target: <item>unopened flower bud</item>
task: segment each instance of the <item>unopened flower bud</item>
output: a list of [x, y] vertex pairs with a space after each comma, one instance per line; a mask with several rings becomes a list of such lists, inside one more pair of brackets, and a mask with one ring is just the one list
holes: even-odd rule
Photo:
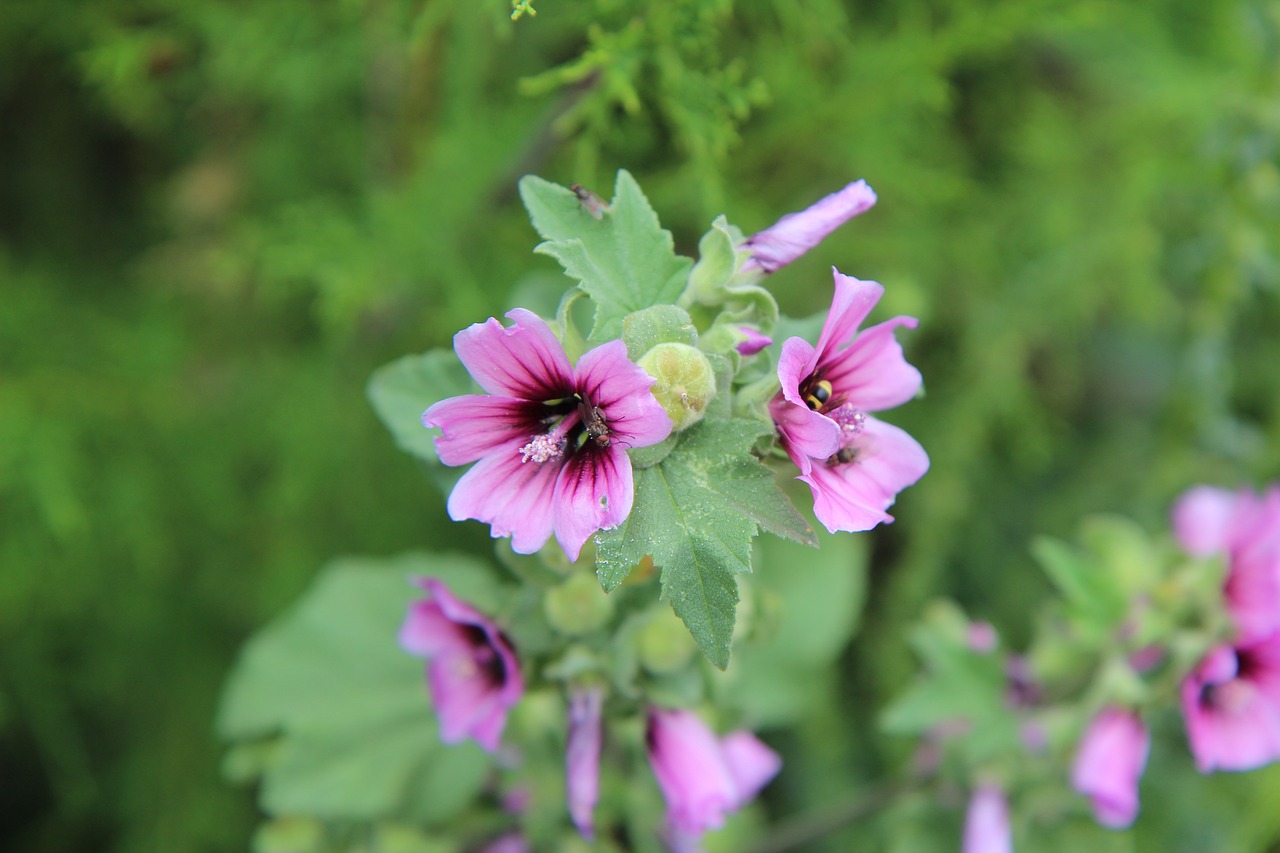
[[684, 430], [701, 420], [707, 405], [716, 393], [715, 373], [705, 354], [690, 345], [672, 342], [657, 344], [638, 360], [638, 365], [657, 380], [650, 390], [672, 420], [674, 432]]
[[652, 613], [649, 619], [638, 632], [637, 641], [640, 660], [645, 669], [656, 674], [670, 673], [680, 669], [688, 663], [696, 651], [696, 646], [687, 628], [669, 607], [661, 607]]
[[553, 628], [564, 635], [575, 636], [591, 632], [605, 625], [613, 615], [614, 603], [601, 588], [595, 576], [588, 572], [574, 572], [561, 584], [547, 591], [543, 602], [545, 615]]

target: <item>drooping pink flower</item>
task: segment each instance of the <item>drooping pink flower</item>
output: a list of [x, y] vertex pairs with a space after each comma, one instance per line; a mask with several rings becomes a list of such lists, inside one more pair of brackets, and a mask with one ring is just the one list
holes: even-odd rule
[[435, 445], [441, 462], [453, 466], [477, 463], [457, 482], [447, 506], [453, 520], [474, 519], [490, 524], [493, 537], [512, 536], [512, 548], [519, 553], [535, 553], [554, 535], [570, 559], [576, 559], [584, 543], [595, 531], [618, 526], [630, 512], [634, 496], [632, 466], [625, 449], [654, 445], [669, 436], [672, 421], [648, 389], [655, 380], [628, 359], [624, 343], [616, 340], [589, 350], [573, 368], [559, 342], [543, 319], [525, 309], [514, 309], [506, 315], [515, 322], [506, 329], [495, 319], [473, 325], [454, 336], [454, 348], [463, 364], [488, 395], [457, 396], [432, 405], [423, 415], [424, 425], [443, 429]]
[[1079, 745], [1072, 768], [1072, 786], [1079, 792], [1091, 798], [1094, 814], [1099, 823], [1113, 829], [1124, 828], [1132, 824], [1139, 810], [1138, 783], [1146, 764], [1150, 748], [1150, 733], [1135, 712], [1108, 706], [1094, 716]]
[[510, 641], [494, 622], [452, 594], [444, 583], [435, 578], [418, 578], [413, 581], [428, 592], [428, 597], [410, 604], [399, 634], [399, 643], [408, 652], [428, 659], [426, 670], [433, 704], [440, 722], [440, 735], [443, 742], [453, 744], [469, 737], [491, 752], [497, 750], [509, 709], [522, 697], [524, 685], [517, 657]]
[[1280, 631], [1264, 637], [1235, 645], [1221, 645], [1211, 650], [1183, 681], [1180, 688], [1182, 709], [1190, 748], [1199, 770], [1206, 773], [1215, 770], [1240, 771], [1253, 769], [1280, 759]]
[[566, 753], [566, 797], [570, 816], [575, 826], [587, 841], [594, 840], [594, 812], [599, 796], [600, 762], [602, 731], [601, 717], [604, 694], [599, 686], [577, 688], [570, 697]]
[[915, 328], [915, 318], [897, 317], [859, 332], [858, 328], [884, 292], [880, 284], [861, 280], [834, 272], [836, 294], [816, 347], [796, 336], [784, 342], [777, 370], [782, 389], [769, 405], [785, 449], [813, 493], [817, 518], [831, 531], [862, 531], [894, 519], [884, 511], [893, 503], [898, 492], [916, 482], [928, 470], [929, 458], [919, 444], [904, 431], [868, 414], [900, 405], [915, 396], [921, 385], [920, 373], [906, 361], [893, 332], [898, 327]]
[[1224, 592], [1227, 608], [1237, 629], [1237, 639], [1244, 641], [1268, 635], [1280, 628], [1280, 487], [1273, 487], [1260, 496], [1248, 491], [1235, 492], [1208, 486], [1199, 486], [1189, 490], [1176, 502], [1172, 514], [1173, 530], [1180, 543], [1190, 554], [1201, 557], [1219, 553], [1226, 555], [1228, 566]]
[[875, 204], [876, 195], [864, 181], [859, 180], [825, 197], [804, 210], [786, 215], [773, 225], [745, 240], [740, 246], [753, 253], [742, 265], [743, 270], [757, 269], [769, 274], [792, 262], [822, 241], [829, 234], [849, 219], [867, 210]]
[[972, 793], [966, 813], [963, 841], [963, 853], [1012, 853], [1012, 839], [1008, 803], [1004, 793], [999, 787], [991, 784], [982, 784]]
[[722, 826], [727, 815], [748, 803], [781, 769], [781, 758], [748, 731], [736, 731], [720, 739], [695, 713], [685, 710], [650, 710], [646, 735], [649, 760], [667, 806], [667, 822], [672, 846], [682, 850], [695, 850], [702, 833]]

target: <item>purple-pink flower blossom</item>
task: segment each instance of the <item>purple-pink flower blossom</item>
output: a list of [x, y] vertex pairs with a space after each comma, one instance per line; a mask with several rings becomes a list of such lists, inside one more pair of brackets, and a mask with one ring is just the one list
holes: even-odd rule
[[963, 853], [1012, 853], [1012, 839], [1008, 803], [1004, 793], [999, 787], [991, 784], [982, 784], [972, 793], [966, 813], [963, 841]]
[[594, 840], [594, 811], [599, 798], [600, 758], [601, 751], [603, 690], [597, 686], [577, 688], [570, 697], [566, 753], [566, 798], [571, 819], [582, 836], [589, 841]]
[[1180, 690], [1182, 707], [1190, 748], [1199, 771], [1206, 773], [1215, 770], [1240, 771], [1253, 769], [1280, 759], [1280, 631], [1264, 637], [1233, 645], [1221, 645], [1211, 650], [1183, 681]]
[[1071, 780], [1073, 788], [1091, 799], [1095, 816], [1099, 823], [1113, 829], [1124, 828], [1132, 824], [1139, 810], [1138, 783], [1145, 768], [1150, 748], [1150, 733], [1135, 712], [1114, 707], [1108, 707], [1099, 712], [1092, 720], [1079, 745], [1072, 768]]
[[742, 266], [743, 270], [757, 269], [769, 274], [790, 263], [815, 246], [845, 221], [869, 209], [876, 202], [876, 195], [864, 181], [859, 180], [825, 197], [804, 210], [783, 216], [777, 223], [743, 241], [741, 248], [750, 250], [751, 255]]
[[884, 293], [881, 285], [834, 272], [836, 294], [816, 347], [796, 336], [784, 342], [777, 370], [782, 389], [769, 405], [786, 451], [813, 492], [816, 517], [831, 531], [862, 531], [894, 519], [884, 511], [892, 505], [898, 492], [916, 482], [928, 470], [929, 458], [919, 444], [905, 431], [872, 417], [870, 413], [900, 405], [915, 396], [921, 385], [920, 373], [907, 362], [893, 332], [898, 327], [915, 328], [915, 318], [900, 316], [859, 332], [858, 328]]
[[1261, 496], [1245, 491], [1234, 492], [1209, 486], [1198, 486], [1187, 491], [1176, 503], [1172, 512], [1173, 530], [1180, 544], [1192, 555], [1201, 557], [1219, 553], [1227, 555], [1228, 568], [1223, 595], [1240, 640], [1248, 640], [1268, 635], [1280, 628], [1280, 487], [1273, 487]]
[[647, 735], [649, 761], [667, 805], [667, 820], [672, 846], [684, 850], [694, 850], [702, 833], [722, 826], [727, 815], [748, 803], [781, 769], [780, 757], [749, 732], [741, 729], [720, 739], [695, 713], [685, 710], [654, 709], [649, 712]]
[[490, 524], [493, 537], [512, 536], [512, 548], [519, 553], [535, 553], [554, 535], [570, 559], [576, 559], [584, 543], [596, 530], [616, 527], [630, 514], [634, 496], [632, 466], [625, 449], [654, 445], [670, 435], [672, 421], [648, 389], [655, 380], [629, 360], [623, 342], [612, 341], [586, 352], [574, 368], [548, 325], [529, 310], [515, 308], [506, 315], [515, 322], [506, 329], [494, 317], [455, 334], [454, 348], [466, 369], [488, 394], [455, 396], [432, 405], [423, 415], [424, 425], [443, 429], [435, 447], [442, 463], [452, 466], [476, 463], [457, 483], [447, 502], [453, 520], [474, 519]]
[[440, 737], [446, 743], [455, 743], [467, 738], [473, 739], [490, 752], [497, 750], [509, 709], [522, 697], [524, 686], [518, 660], [511, 643], [493, 621], [453, 595], [442, 581], [432, 578], [418, 578], [413, 581], [428, 592], [428, 597], [411, 604], [399, 633], [399, 644], [408, 652], [428, 659], [426, 670], [433, 704], [440, 722]]

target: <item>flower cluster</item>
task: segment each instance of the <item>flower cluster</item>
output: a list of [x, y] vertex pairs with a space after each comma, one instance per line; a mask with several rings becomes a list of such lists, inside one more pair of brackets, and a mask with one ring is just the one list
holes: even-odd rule
[[[509, 311], [510, 328], [493, 318], [460, 331], [454, 338], [455, 353], [486, 394], [450, 397], [431, 406], [422, 416], [423, 425], [443, 431], [435, 442], [440, 462], [453, 466], [476, 463], [455, 486], [447, 506], [453, 520], [475, 519], [489, 524], [494, 537], [510, 536], [517, 553], [536, 553], [553, 535], [572, 561], [595, 531], [616, 527], [626, 519], [634, 502], [632, 468], [627, 451], [658, 444], [686, 421], [684, 410], [660, 404], [651, 391], [655, 379], [630, 360], [622, 340], [609, 341], [583, 354], [575, 367], [547, 323], [527, 309]], [[928, 470], [928, 455], [907, 433], [871, 415], [906, 402], [919, 392], [922, 377], [906, 360], [893, 332], [898, 328], [915, 328], [915, 318], [897, 317], [858, 333], [858, 329], [884, 293], [883, 286], [835, 272], [835, 297], [815, 347], [797, 336], [783, 343], [776, 373], [780, 389], [767, 407], [782, 446], [812, 490], [816, 517], [831, 531], [863, 531], [893, 519], [885, 512], [900, 491], [916, 482]], [[741, 242], [740, 277], [771, 273], [801, 256], [846, 220], [872, 207], [877, 196], [860, 180]], [[753, 326], [736, 326], [738, 355], [757, 355], [773, 341]]]
[[1187, 492], [1173, 509], [1173, 528], [1180, 544], [1194, 556], [1224, 555], [1228, 566], [1222, 595], [1235, 632], [1228, 640], [1213, 647], [1183, 682], [1180, 693], [1189, 744], [1198, 768], [1203, 772], [1214, 770], [1250, 770], [1280, 759], [1280, 487], [1273, 487], [1262, 496], [1201, 486]]

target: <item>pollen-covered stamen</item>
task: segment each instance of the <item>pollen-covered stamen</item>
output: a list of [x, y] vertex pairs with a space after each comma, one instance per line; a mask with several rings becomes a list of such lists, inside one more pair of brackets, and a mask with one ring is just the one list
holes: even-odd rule
[[563, 455], [566, 444], [566, 440], [563, 436], [559, 436], [550, 433], [537, 436], [521, 448], [523, 462], [532, 462], [543, 463]]
[[860, 451], [859, 438], [864, 432], [867, 416], [863, 411], [848, 403], [844, 403], [825, 413], [840, 426], [840, 449], [827, 460], [829, 465], [847, 464], [856, 460]]
[[568, 442], [567, 433], [577, 425], [579, 418], [577, 411], [571, 411], [547, 432], [536, 436], [520, 449], [522, 453], [522, 462], [530, 462], [543, 463], [563, 456]]

